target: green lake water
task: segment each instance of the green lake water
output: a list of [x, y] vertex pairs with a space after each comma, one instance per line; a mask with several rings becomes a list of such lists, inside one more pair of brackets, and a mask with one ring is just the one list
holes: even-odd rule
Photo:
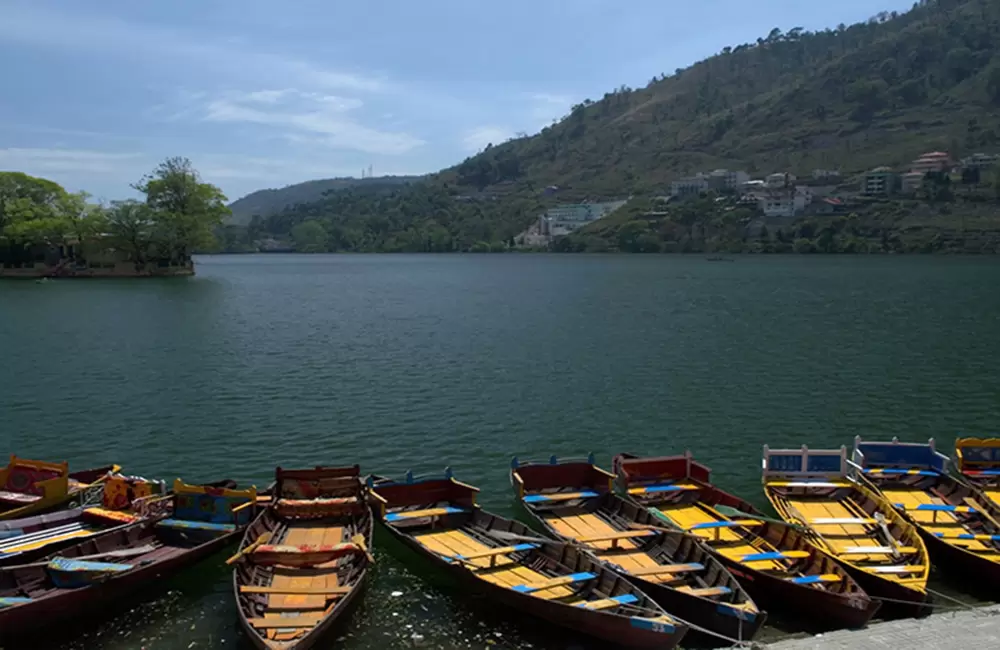
[[[0, 453], [70, 461], [73, 468], [119, 462], [127, 472], [156, 477], [268, 483], [275, 467], [361, 463], [363, 471], [391, 475], [439, 472], [450, 465], [458, 478], [482, 487], [480, 504], [501, 514], [516, 514], [507, 475], [510, 457], [584, 456], [592, 450], [604, 466], [617, 451], [660, 455], [689, 450], [713, 468], [715, 482], [758, 503], [761, 446], [848, 446], [854, 436], [924, 440], [933, 435], [947, 454], [955, 435], [1000, 433], [1000, 262], [991, 258], [871, 257], [743, 257], [713, 264], [697, 256], [272, 256], [201, 257], [196, 278], [175, 280], [0, 282]], [[374, 581], [350, 623], [324, 646], [353, 650], [387, 648], [581, 648], [587, 645], [426, 585], [408, 565], [380, 549]], [[221, 556], [175, 578], [161, 597], [137, 604], [114, 619], [43, 647], [99, 650], [243, 647]]]

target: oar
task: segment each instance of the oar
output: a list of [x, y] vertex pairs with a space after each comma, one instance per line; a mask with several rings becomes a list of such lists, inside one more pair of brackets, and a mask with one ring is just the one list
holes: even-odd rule
[[351, 538], [351, 542], [360, 548], [365, 554], [370, 564], [374, 564], [375, 560], [373, 555], [367, 547], [367, 544], [363, 535], [358, 533]]
[[804, 526], [772, 518], [759, 515], [746, 513], [730, 506], [720, 505], [716, 505], [715, 509], [722, 514], [729, 517], [744, 519], [750, 519], [784, 526], [792, 528], [801, 532], [813, 532]]
[[260, 546], [269, 542], [272, 536], [272, 532], [264, 532], [256, 540], [237, 553], [233, 556], [226, 560], [226, 564], [229, 565], [233, 564], [244, 556], [254, 551]]
[[488, 532], [490, 536], [513, 541], [521, 541], [546, 544], [553, 544], [555, 540], [521, 535], [514, 533], [502, 531], [490, 530]]
[[[71, 558], [64, 558], [76, 561], [96, 560], [104, 558], [125, 558], [150, 553], [156, 550], [160, 545], [148, 544], [143, 546], [129, 549], [123, 549], [90, 555]], [[51, 560], [47, 561], [21, 565], [11, 566], [8, 568], [44, 567], [48, 565]]]

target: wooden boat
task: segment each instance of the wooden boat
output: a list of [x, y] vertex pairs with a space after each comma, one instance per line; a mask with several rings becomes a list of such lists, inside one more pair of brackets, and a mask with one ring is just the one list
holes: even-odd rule
[[617, 455], [613, 462], [617, 489], [631, 500], [676, 527], [700, 538], [703, 544], [727, 567], [757, 603], [771, 611], [782, 611], [804, 622], [812, 629], [860, 628], [865, 626], [880, 607], [880, 602], [871, 599], [845, 569], [828, 554], [810, 543], [806, 534], [795, 527], [780, 523], [763, 516], [752, 504], [712, 485], [710, 468], [695, 461], [689, 452], [681, 456], [640, 458], [627, 454]]
[[927, 444], [903, 443], [894, 438], [891, 442], [864, 442], [857, 436], [854, 448], [854, 462], [861, 467], [866, 478], [880, 491], [884, 498], [900, 511], [914, 524], [924, 540], [934, 562], [952, 574], [958, 574], [964, 584], [974, 587], [980, 585], [979, 591], [997, 592], [1000, 581], [1000, 507], [983, 495], [948, 474], [950, 460], [935, 450], [933, 438]]
[[958, 439], [955, 444], [956, 467], [962, 478], [986, 499], [996, 505], [1000, 506], [1000, 438], [990, 438], [984, 439], [968, 437]]
[[0, 566], [29, 562], [85, 538], [103, 533], [114, 527], [132, 524], [144, 517], [166, 516], [168, 501], [164, 495], [165, 487], [161, 481], [153, 481], [139, 477], [124, 476], [116, 472], [109, 472], [103, 480], [100, 505], [83, 505], [77, 508], [0, 522]]
[[60, 623], [83, 620], [99, 616], [108, 606], [165, 578], [224, 547], [238, 536], [252, 517], [252, 508], [234, 512], [241, 504], [256, 501], [256, 489], [238, 490], [185, 485], [178, 479], [174, 484], [172, 516], [168, 519], [146, 520], [83, 540], [36, 563], [0, 568], [0, 642], [20, 638]]
[[381, 522], [391, 535], [466, 588], [510, 609], [589, 636], [616, 647], [643, 648], [675, 648], [687, 631], [687, 626], [671, 616], [633, 584], [572, 545], [542, 540], [523, 524], [484, 511], [476, 505], [477, 488], [458, 482], [447, 472], [444, 478], [415, 479], [411, 476], [402, 482], [380, 481], [369, 489]]
[[234, 592], [243, 628], [255, 647], [265, 650], [311, 648], [361, 594], [372, 560], [368, 551], [372, 544], [373, 519], [358, 466], [344, 468], [322, 468], [295, 470], [277, 468], [273, 501], [247, 530], [242, 542], [233, 576]]
[[0, 472], [0, 520], [20, 518], [49, 511], [80, 500], [89, 489], [100, 489], [100, 484], [109, 472], [116, 472], [120, 469], [117, 465], [113, 465], [70, 473], [66, 462], [58, 463], [29, 460], [11, 455], [9, 463]]
[[750, 641], [767, 618], [729, 571], [692, 536], [666, 528], [666, 524], [641, 507], [611, 493], [611, 475], [594, 465], [592, 458], [582, 461], [553, 459], [546, 463], [524, 463], [515, 458], [511, 467], [512, 484], [521, 503], [551, 536], [581, 546], [597, 560], [612, 566], [635, 582], [667, 611], [693, 626], [688, 638], [718, 646], [717, 634], [726, 639]]
[[805, 446], [796, 450], [772, 450], [765, 446], [763, 464], [764, 492], [782, 520], [809, 529], [811, 543], [838, 559], [870, 596], [883, 601], [882, 611], [891, 615], [919, 615], [928, 613], [929, 594], [926, 589], [930, 565], [926, 548], [917, 530], [878, 493], [855, 480], [849, 467], [846, 448], [835, 450], [812, 450]]

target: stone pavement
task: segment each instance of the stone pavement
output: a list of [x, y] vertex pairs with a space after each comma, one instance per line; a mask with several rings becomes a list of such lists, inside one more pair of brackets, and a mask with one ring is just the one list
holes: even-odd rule
[[969, 610], [965, 610], [933, 615], [923, 619], [907, 619], [874, 624], [863, 630], [841, 630], [807, 638], [785, 640], [764, 646], [769, 650], [878, 650], [891, 648], [895, 650], [928, 650], [944, 648], [950, 650], [1000, 648], [1000, 606], [992, 606]]

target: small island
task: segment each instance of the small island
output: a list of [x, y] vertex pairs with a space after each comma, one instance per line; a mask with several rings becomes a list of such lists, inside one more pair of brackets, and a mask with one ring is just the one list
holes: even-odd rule
[[145, 196], [144, 200], [129, 199], [102, 204], [89, 203], [86, 192], [70, 193], [55, 182], [17, 172], [0, 172], [0, 278], [66, 278], [191, 276], [195, 273], [191, 252], [213, 245], [213, 232], [229, 213], [225, 196], [217, 186], [202, 182], [199, 174], [186, 158], [169, 158], [131, 187]]

